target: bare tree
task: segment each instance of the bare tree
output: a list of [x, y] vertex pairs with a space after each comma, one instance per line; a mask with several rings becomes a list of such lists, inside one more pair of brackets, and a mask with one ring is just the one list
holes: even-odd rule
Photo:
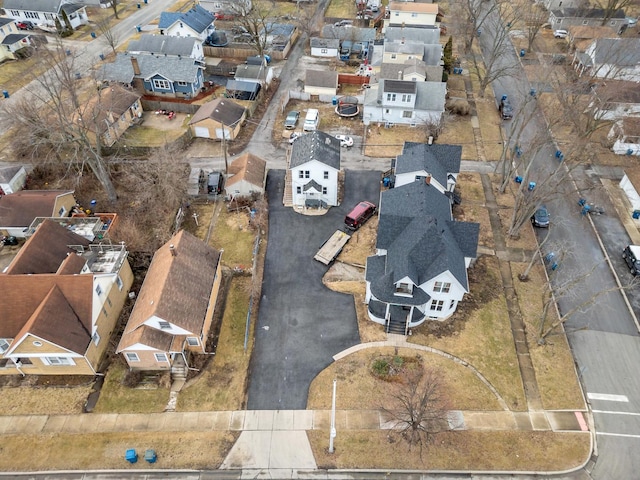
[[32, 86], [21, 100], [5, 106], [7, 117], [11, 119], [14, 130], [12, 137], [12, 146], [31, 158], [36, 162], [55, 162], [66, 165], [69, 170], [77, 170], [80, 176], [85, 165], [91, 170], [100, 183], [111, 201], [115, 201], [117, 197], [106, 162], [103, 157], [100, 136], [95, 137], [90, 131], [99, 129], [90, 124], [95, 120], [94, 113], [85, 110], [87, 103], [82, 101], [81, 87], [88, 84], [82, 81], [76, 73], [75, 56], [59, 44], [55, 48], [38, 50], [38, 59], [48, 70], [37, 76]]
[[417, 445], [420, 449], [420, 455], [438, 433], [452, 430], [449, 419], [449, 401], [445, 395], [441, 375], [434, 369], [428, 368], [421, 372], [409, 374], [404, 382], [390, 392], [388, 396], [388, 406], [383, 406], [382, 411], [387, 414], [404, 440], [409, 444], [409, 449]]
[[603, 20], [601, 24], [603, 26], [605, 26], [611, 18], [615, 15], [617, 11], [625, 8], [633, 4], [634, 4], [634, 0], [594, 0], [596, 5], [600, 8], [602, 8], [604, 12]]
[[549, 20], [549, 12], [539, 3], [523, 0], [513, 6], [519, 11], [519, 18], [521, 18], [524, 23], [528, 41], [527, 48], [528, 53], [532, 51], [534, 41], [542, 27]]
[[493, 13], [499, 10], [500, 0], [492, 2], [487, 2], [484, 0], [456, 0], [451, 6], [451, 17], [452, 25], [457, 33], [463, 38], [464, 43], [463, 53], [470, 54], [478, 34], [483, 28], [488, 17]]
[[231, 3], [231, 8], [238, 24], [242, 26], [246, 30], [245, 34], [249, 44], [254, 48], [259, 56], [263, 57], [267, 49], [269, 37], [274, 28], [274, 12], [277, 11], [274, 1], [269, 0], [258, 0], [251, 4], [245, 1], [239, 1]]
[[111, 1], [111, 5], [114, 13], [115, 19], [117, 19], [119, 18], [118, 7], [120, 0], [109, 0]]
[[108, 18], [101, 18], [96, 24], [101, 35], [101, 41], [105, 44], [110, 47], [113, 53], [116, 54], [116, 48], [120, 40], [119, 36], [113, 29]]

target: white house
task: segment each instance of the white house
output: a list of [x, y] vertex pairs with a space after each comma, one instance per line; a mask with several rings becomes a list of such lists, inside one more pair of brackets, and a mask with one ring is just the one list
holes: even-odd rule
[[306, 72], [304, 88], [304, 92], [313, 95], [336, 95], [338, 87], [338, 72], [334, 71], [318, 70], [307, 70]]
[[640, 175], [637, 169], [630, 169], [624, 172], [624, 175], [619, 185], [626, 195], [630, 203], [631, 207], [629, 214], [631, 216], [635, 212], [640, 210]]
[[186, 12], [162, 12], [159, 20], [158, 27], [162, 35], [185, 37], [195, 37], [202, 41], [206, 39], [208, 35], [215, 31], [214, 22], [214, 15], [197, 4], [196, 6]]
[[379, 223], [376, 241], [376, 254], [367, 258], [365, 275], [366, 283], [366, 302], [370, 319], [385, 326], [387, 332], [406, 335], [410, 329], [428, 320], [442, 321], [451, 316], [455, 311], [459, 302], [469, 290], [467, 271], [476, 255], [480, 224], [454, 221], [451, 212], [451, 204], [448, 198], [433, 186], [423, 181], [415, 181], [404, 185], [382, 192], [379, 211]]
[[417, 125], [424, 124], [439, 124], [444, 111], [446, 92], [446, 84], [442, 82], [419, 82], [399, 80], [382, 80], [377, 84], [366, 90], [363, 108], [363, 121], [366, 126], [373, 123]]
[[248, 12], [252, 9], [252, 0], [199, 0], [199, 5], [205, 9], [212, 13], [239, 14], [245, 11]]
[[86, 11], [86, 6], [65, 0], [4, 0], [3, 7], [6, 15], [18, 21], [29, 21], [37, 25], [47, 26], [52, 27], [56, 26], [56, 18], [61, 26], [65, 27], [65, 15], [68, 20], [71, 27], [75, 29], [82, 25], [88, 24], [89, 20]]
[[328, 38], [312, 37], [310, 40], [311, 56], [320, 57], [333, 58], [337, 58], [339, 53], [340, 44], [340, 40], [336, 38]]
[[176, 57], [185, 57], [192, 58], [196, 60], [204, 60], [204, 55], [202, 42], [195, 37], [180, 37], [164, 35], [144, 34], [139, 38], [132, 40], [128, 43], [127, 52], [131, 55], [154, 55]]
[[264, 62], [258, 65], [248, 64], [242, 64], [237, 66], [234, 78], [236, 81], [253, 83], [257, 83], [262, 86], [269, 85], [274, 77], [273, 68], [268, 66]]
[[612, 148], [612, 150], [615, 154], [624, 155], [633, 155], [640, 156], [640, 117], [627, 117], [614, 123], [608, 135], [609, 139], [614, 141]]
[[589, 109], [594, 112], [594, 116], [598, 119], [607, 120], [616, 120], [628, 117], [640, 117], [640, 88], [638, 83], [634, 82], [618, 80], [609, 80], [601, 84], [594, 86], [592, 91], [593, 99]]
[[24, 166], [9, 166], [5, 167], [0, 167], [0, 195], [7, 195], [23, 189], [26, 182], [27, 173]]
[[601, 38], [593, 41], [584, 53], [575, 53], [573, 63], [580, 76], [586, 72], [594, 78], [617, 80], [626, 80], [634, 82], [640, 82], [640, 38]]
[[425, 182], [436, 188], [440, 193], [453, 192], [455, 187], [460, 167], [462, 147], [457, 145], [439, 144], [430, 145], [423, 143], [405, 142], [401, 155], [397, 156], [394, 168], [395, 182], [395, 188], [418, 181]]
[[389, 26], [434, 26], [437, 22], [437, 16], [439, 11], [438, 4], [434, 3], [429, 3], [407, 2], [402, 1], [400, 2], [390, 2], [388, 6], [388, 18], [384, 19], [385, 28]]
[[418, 42], [394, 41], [385, 40], [383, 48], [384, 48], [382, 61], [385, 63], [392, 63], [403, 64], [407, 61], [413, 59], [423, 60], [424, 44]]
[[338, 176], [340, 169], [340, 158], [341, 152], [340, 141], [332, 136], [320, 131], [316, 131], [303, 135], [295, 141], [291, 149], [289, 167], [291, 182], [293, 207], [309, 207], [324, 208], [338, 205]]
[[563, 6], [560, 8], [550, 10], [549, 22], [552, 29], [566, 29], [570, 26], [574, 25], [593, 26], [602, 26], [606, 16], [610, 17], [605, 23], [616, 30], [616, 32], [620, 32], [627, 23], [624, 10], [619, 9], [607, 16], [605, 9], [599, 8], [566, 8]]

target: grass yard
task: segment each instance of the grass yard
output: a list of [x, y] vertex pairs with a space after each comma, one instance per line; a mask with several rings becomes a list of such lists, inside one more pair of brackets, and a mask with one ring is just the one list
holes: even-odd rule
[[255, 234], [249, 227], [249, 215], [246, 210], [231, 212], [227, 211], [226, 204], [223, 204], [212, 232], [209, 244], [216, 249], [225, 249], [221, 257], [223, 265], [232, 267], [240, 265], [244, 268], [251, 268], [253, 256], [252, 254], [255, 240]]
[[480, 224], [479, 245], [489, 248], [495, 248], [488, 211], [485, 205], [485, 197], [480, 175], [476, 173], [459, 173], [457, 183], [457, 188], [461, 195], [462, 201], [460, 205], [454, 206], [453, 211], [454, 218], [458, 221], [464, 221], [477, 222]]
[[[192, 380], [183, 388], [178, 397], [177, 411], [188, 411], [239, 410], [244, 408], [245, 390], [248, 374], [248, 369], [251, 352], [253, 334], [250, 331], [250, 342], [246, 353], [243, 348], [246, 318], [248, 310], [251, 285], [251, 277], [237, 276], [232, 279], [227, 297], [221, 329], [215, 356], [208, 362], [203, 372]], [[250, 325], [254, 326], [255, 320]]]
[[95, 413], [158, 413], [164, 411], [169, 399], [169, 390], [168, 386], [159, 386], [155, 388], [144, 389], [140, 388], [132, 388], [125, 386], [123, 382], [128, 370], [120, 356], [110, 364], [108, 369], [103, 387], [98, 401], [94, 410]]
[[350, 19], [355, 18], [356, 11], [353, 0], [332, 0], [330, 4], [325, 13], [325, 17], [336, 18], [343, 18]]
[[0, 88], [9, 92], [10, 95], [14, 93], [21, 88], [28, 84], [46, 70], [46, 64], [31, 56], [30, 58], [21, 60], [13, 60], [5, 62], [0, 65]]
[[421, 457], [418, 447], [409, 450], [406, 443], [389, 431], [338, 431], [334, 444], [335, 454], [327, 453], [329, 431], [315, 430], [308, 433], [318, 468], [330, 468], [349, 469], [356, 468], [389, 469], [398, 468], [400, 462], [403, 469], [462, 470], [490, 470], [494, 471], [511, 470], [553, 471], [570, 469], [579, 466], [590, 454], [589, 433], [567, 433], [500, 431], [496, 432], [458, 431], [439, 434]]
[[185, 133], [186, 128], [181, 128], [176, 124], [176, 128], [163, 130], [158, 129], [141, 125], [135, 125], [127, 129], [122, 136], [120, 141], [124, 144], [133, 147], [159, 147], [176, 140]]
[[[5, 472], [14, 471], [81, 470], [126, 469], [130, 470], [143, 469], [218, 469], [240, 432], [208, 431], [201, 432], [130, 432], [87, 434], [9, 435], [5, 436], [6, 442], [0, 451], [0, 469]], [[128, 448], [135, 448], [140, 458], [136, 464], [130, 464], [123, 459]], [[153, 465], [144, 461], [144, 453], [146, 449], [154, 449], [159, 458]]]
[[[556, 334], [549, 337], [545, 345], [538, 345], [536, 334], [539, 330], [540, 316], [543, 307], [542, 300], [543, 287], [546, 282], [543, 266], [539, 263], [529, 272], [529, 282], [521, 282], [518, 278], [518, 274], [523, 273], [527, 265], [512, 262], [513, 281], [526, 327], [527, 341], [531, 358], [544, 408], [550, 410], [581, 409], [585, 408], [583, 396], [577, 377], [570, 348], [562, 329], [558, 329]], [[557, 320], [557, 314], [555, 308], [550, 308], [547, 322]]]
[[[380, 357], [396, 355], [392, 347], [361, 350], [332, 364], [315, 378], [310, 388], [307, 409], [331, 409], [332, 380], [337, 378], [336, 408], [340, 410], [363, 409], [377, 409], [388, 405], [387, 393], [399, 383], [381, 380], [371, 373], [371, 367], [374, 361]], [[470, 369], [436, 354], [401, 347], [397, 352], [397, 356], [421, 358], [424, 367], [433, 368], [442, 373], [443, 387], [443, 395], [451, 402], [451, 410], [501, 410], [500, 405], [490, 390], [477, 377]]]
[[375, 124], [371, 124], [366, 129], [366, 145], [364, 155], [372, 157], [387, 157], [391, 158], [400, 155], [405, 141], [418, 142], [426, 142], [428, 138], [426, 129], [422, 128], [412, 128], [408, 126], [395, 126], [388, 128]]
[[497, 258], [482, 256], [469, 271], [470, 291], [459, 305], [455, 314], [446, 322], [426, 322], [413, 330], [413, 335], [407, 338], [410, 342], [433, 347], [461, 358], [473, 366], [495, 387], [507, 404], [513, 410], [526, 410], [527, 406], [524, 395], [506, 303], [502, 291]]
[[462, 145], [462, 153], [461, 158], [464, 160], [478, 160], [477, 150], [472, 126], [471, 125], [470, 116], [465, 116], [453, 115], [447, 118], [443, 132], [438, 136], [437, 143], [442, 144]]
[[0, 415], [44, 415], [77, 414], [82, 413], [84, 404], [91, 390], [92, 380], [85, 385], [70, 387], [35, 387], [30, 385], [14, 387], [4, 386], [0, 388], [0, 396], [2, 400], [0, 404]]

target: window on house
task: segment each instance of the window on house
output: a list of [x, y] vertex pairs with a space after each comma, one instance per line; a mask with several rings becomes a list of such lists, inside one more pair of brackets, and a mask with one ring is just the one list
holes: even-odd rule
[[403, 118], [412, 118], [413, 112], [411, 111], [403, 111]]
[[328, 52], [328, 50], [326, 49], [321, 49], [321, 53], [323, 54], [327, 54]]
[[397, 17], [399, 16], [399, 12], [396, 11], [395, 14], [396, 18]]
[[139, 362], [140, 360], [138, 354], [134, 352], [127, 352], [126, 351], [125, 356], [128, 362]]
[[387, 96], [387, 101], [396, 101], [396, 94], [394, 93], [388, 93]]
[[443, 293], [447, 293], [450, 291], [451, 283], [445, 282], [440, 282], [436, 281], [434, 285], [433, 291], [436, 292]]
[[108, 313], [104, 307], [102, 307], [102, 312], [105, 317], [108, 317]]
[[154, 355], [156, 362], [168, 362], [168, 359], [166, 354], [164, 353], [155, 353]]
[[159, 328], [163, 330], [169, 330], [171, 329], [171, 325], [169, 322], [163, 321], [159, 321]]
[[413, 18], [415, 18], [419, 15], [416, 13], [411, 13], [411, 17]]
[[12, 366], [14, 365], [9, 365], [9, 359], [5, 358], [1, 358], [3, 359], [0, 359], [0, 369], [3, 368], [7, 368], [8, 366]]
[[176, 83], [180, 86], [187, 86], [188, 84], [188, 83], [183, 81], [179, 81]]
[[54, 366], [72, 366], [76, 364], [71, 358], [65, 357], [43, 357], [43, 361], [45, 365]]
[[395, 59], [397, 58], [397, 54], [393, 53], [391, 55], [391, 59]]
[[116, 283], [118, 287], [119, 290], [122, 290], [123, 286], [123, 282], [120, 276], [118, 274], [116, 278]]
[[154, 89], [170, 90], [170, 82], [166, 80], [162, 79], [154, 79], [153, 81], [153, 85]]
[[444, 301], [440, 300], [432, 300], [430, 307], [430, 310], [433, 311], [442, 311], [444, 305]]
[[449, 309], [452, 309], [455, 305], [455, 300], [451, 300], [450, 303]]
[[412, 294], [412, 291], [413, 285], [409, 283], [403, 283], [401, 282], [396, 285], [396, 289], [395, 290], [396, 294]]
[[66, 209], [63, 205], [58, 212], [59, 217], [62, 217], [66, 215]]
[[309, 179], [310, 177], [310, 170], [309, 172], [308, 170], [304, 172], [305, 176], [305, 179]]
[[99, 344], [100, 340], [100, 336], [97, 331], [93, 334], [92, 339], [93, 343], [97, 346]]
[[303, 179], [304, 177], [304, 171], [300, 171], [298, 172], [299, 176], [299, 179]]
[[112, 307], [112, 300], [111, 302], [110, 298], [107, 297], [106, 301], [109, 306]]
[[327, 191], [327, 187], [322, 187], [322, 193], [323, 195], [327, 195], [328, 189]]
[[95, 290], [97, 294], [97, 295], [101, 295], [103, 292], [101, 286], [98, 284], [95, 289]]
[[5, 339], [0, 339], [0, 353], [3, 353], [9, 349], [10, 343]]
[[301, 186], [297, 186], [296, 189], [296, 193], [298, 194], [302, 194], [302, 188]]
[[18, 17], [20, 16], [20, 12], [18, 11], [11, 10], [13, 11], [11, 11], [13, 17], [14, 16], [18, 16]]
[[409, 94], [403, 94], [402, 97], [402, 102], [411, 102], [412, 96]]
[[199, 346], [200, 344], [199, 339], [196, 337], [187, 337], [187, 344], [190, 346]]
[[385, 109], [385, 114], [390, 114], [390, 109]]
[[329, 179], [329, 173], [328, 171], [324, 171], [323, 174], [323, 178], [325, 179]]

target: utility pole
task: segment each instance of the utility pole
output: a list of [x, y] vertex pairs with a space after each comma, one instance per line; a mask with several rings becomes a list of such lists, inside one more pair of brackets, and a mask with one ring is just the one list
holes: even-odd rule
[[228, 160], [227, 156], [226, 135], [226, 131], [224, 123], [221, 122], [222, 128], [222, 146], [224, 158], [225, 166], [225, 179], [228, 174]]
[[329, 453], [334, 453], [334, 439], [337, 434], [335, 426], [335, 421], [336, 399], [336, 388], [337, 380], [334, 378], [333, 383], [332, 407], [331, 414], [330, 439], [329, 442]]

